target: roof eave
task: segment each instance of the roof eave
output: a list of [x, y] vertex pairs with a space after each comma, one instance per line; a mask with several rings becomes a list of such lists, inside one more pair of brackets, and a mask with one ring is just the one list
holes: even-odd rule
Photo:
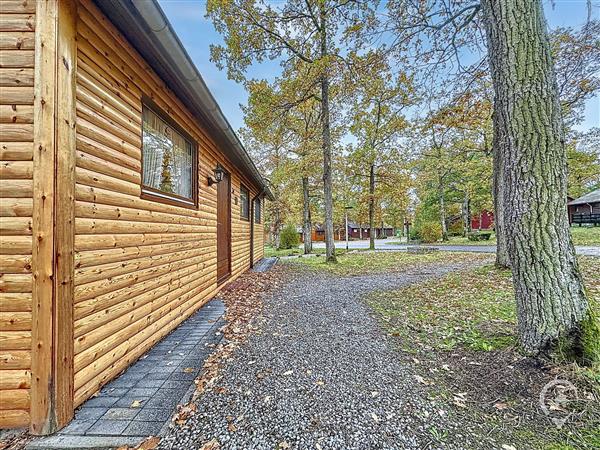
[[98, 6], [141, 55], [145, 60], [194, 115], [213, 130], [224, 152], [236, 167], [242, 170], [260, 189], [267, 198], [274, 200], [271, 190], [251, 159], [205, 83], [201, 75], [181, 43], [156, 0], [104, 0], [96, 2]]

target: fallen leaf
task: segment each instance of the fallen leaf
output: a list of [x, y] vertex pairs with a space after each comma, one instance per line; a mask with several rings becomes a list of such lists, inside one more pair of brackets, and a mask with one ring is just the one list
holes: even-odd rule
[[236, 432], [237, 431], [237, 427], [232, 423], [229, 423], [228, 426], [228, 431], [232, 432]]
[[374, 413], [371, 413], [371, 415], [372, 419], [376, 422], [379, 422], [380, 420], [378, 416]]
[[152, 450], [157, 448], [160, 442], [160, 438], [153, 436], [151, 436], [147, 438], [135, 449], [142, 450]]
[[503, 450], [517, 450], [517, 448], [511, 445], [505, 444], [503, 444], [502, 447]]
[[289, 370], [283, 373], [284, 376], [288, 376], [292, 374], [293, 372], [293, 370]]
[[429, 382], [422, 377], [423, 376], [417, 375], [413, 375], [416, 380], [420, 383], [426, 385], [430, 384], [430, 382]]
[[215, 438], [214, 438], [202, 445], [198, 450], [218, 450], [220, 449], [220, 445], [219, 441]]
[[323, 386], [325, 384], [324, 381], [320, 380], [318, 380], [314, 383], [320, 386]]
[[192, 367], [186, 367], [188, 368], [184, 368], [183, 371], [185, 373], [191, 373], [195, 371], [196, 370]]
[[131, 403], [130, 407], [133, 408], [138, 408], [140, 407], [142, 402], [139, 400], [135, 400]]
[[495, 408], [499, 410], [503, 410], [508, 408], [508, 404], [500, 402], [497, 403], [493, 405], [494, 407]]
[[288, 442], [284, 441], [283, 441], [279, 443], [278, 448], [283, 449], [288, 449], [290, 448], [290, 444]]

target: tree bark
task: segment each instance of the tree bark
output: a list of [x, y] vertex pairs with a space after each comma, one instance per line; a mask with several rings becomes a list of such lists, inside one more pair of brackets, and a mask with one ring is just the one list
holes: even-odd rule
[[464, 230], [463, 234], [465, 237], [472, 231], [471, 224], [471, 216], [470, 199], [467, 191], [465, 193], [462, 206], [463, 226], [463, 230]]
[[374, 217], [374, 210], [375, 178], [375, 169], [374, 164], [370, 164], [369, 181], [369, 221], [370, 239], [369, 248], [373, 251], [375, 248], [375, 240]]
[[482, 0], [488, 46], [488, 53], [495, 95], [494, 102], [494, 138], [502, 158], [502, 185], [501, 206], [505, 229], [511, 230], [506, 243], [512, 267], [517, 307], [518, 328], [522, 344], [526, 351], [536, 353], [552, 350], [559, 342], [562, 350], [569, 348], [575, 356], [583, 352], [582, 337], [591, 316], [569, 231], [566, 202], [566, 157], [563, 125], [555, 76], [541, 0]]
[[[328, 262], [336, 262], [334, 241], [333, 218], [333, 198], [332, 185], [331, 162], [331, 147], [330, 124], [329, 97], [329, 80], [327, 67], [324, 67], [320, 82], [321, 86], [321, 112], [322, 134], [323, 166], [324, 197], [326, 260]], [[327, 40], [327, 23], [325, 2], [319, 2], [320, 18], [321, 57], [324, 61], [328, 55]]]
[[310, 198], [309, 193], [309, 182], [308, 177], [302, 177], [303, 197], [303, 230], [304, 250], [304, 254], [308, 254], [312, 252], [312, 236], [311, 231], [312, 226], [311, 219]]
[[442, 232], [442, 240], [447, 242], [448, 238], [448, 234], [446, 218], [446, 212], [445, 205], [444, 192], [442, 179], [440, 176], [438, 187], [438, 193], [440, 209], [440, 220]]
[[281, 220], [279, 200], [275, 200], [274, 216], [271, 230], [273, 237], [273, 247], [279, 250], [280, 244]]
[[[510, 262], [506, 243], [508, 238], [507, 234], [507, 230], [504, 223], [503, 188], [503, 163], [501, 153], [502, 149], [499, 144], [495, 134], [494, 138], [493, 159], [493, 190], [494, 212], [494, 225], [497, 243], [496, 258], [496, 266], [502, 268], [506, 268], [510, 267]], [[498, 129], [498, 125], [494, 125], [494, 129]]]

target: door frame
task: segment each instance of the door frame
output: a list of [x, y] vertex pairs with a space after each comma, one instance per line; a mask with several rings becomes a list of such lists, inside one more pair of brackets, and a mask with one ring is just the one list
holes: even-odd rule
[[[227, 214], [228, 232], [226, 237], [227, 241], [228, 273], [219, 278], [218, 273], [218, 259], [219, 237], [218, 226], [217, 229], [217, 285], [221, 284], [227, 280], [231, 275], [232, 260], [231, 249], [232, 226], [231, 209], [231, 173], [223, 169], [226, 175], [227, 181]], [[217, 184], [217, 221], [218, 219], [219, 210], [218, 191], [219, 187], [223, 181]]]

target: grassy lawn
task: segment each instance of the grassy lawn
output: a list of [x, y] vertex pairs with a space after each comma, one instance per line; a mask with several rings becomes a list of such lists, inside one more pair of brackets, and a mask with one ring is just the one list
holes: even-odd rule
[[[525, 448], [556, 450], [600, 448], [600, 367], [582, 368], [572, 364], [527, 358], [521, 354], [517, 344], [515, 302], [510, 272], [490, 265], [447, 275], [438, 279], [391, 291], [381, 291], [370, 294], [366, 300], [404, 357], [418, 369], [431, 387], [431, 395], [455, 403], [459, 412], [477, 417], [495, 429], [501, 429], [511, 441], [527, 443]], [[543, 385], [555, 378], [565, 378], [577, 384], [581, 401], [570, 406], [575, 412], [563, 429], [558, 429], [541, 412], [538, 402], [538, 397]], [[580, 257], [580, 264], [592, 306], [600, 318], [600, 258]]]
[[[600, 227], [586, 227], [572, 226], [571, 231], [574, 245], [587, 246], [591, 246], [600, 245]], [[479, 241], [470, 241], [468, 238], [460, 236], [451, 236], [448, 241], [435, 243], [435, 245], [473, 245], [477, 246], [482, 245], [496, 245], [496, 241], [495, 234], [492, 234], [489, 240]], [[391, 245], [406, 244], [397, 240], [396, 240], [394, 241], [386, 242], [386, 244]]]
[[489, 259], [490, 255], [484, 255], [468, 253], [458, 253], [436, 252], [421, 254], [411, 254], [404, 252], [388, 252], [351, 251], [346, 254], [336, 251], [338, 258], [337, 264], [327, 264], [323, 257], [305, 258], [299, 258], [298, 262], [317, 269], [325, 270], [337, 275], [346, 276], [366, 275], [385, 271], [390, 272], [400, 272], [407, 269], [417, 270], [422, 267], [429, 266], [442, 262], [453, 262], [482, 260]]
[[[303, 247], [296, 248], [290, 249], [277, 249], [270, 246], [265, 246], [265, 257], [271, 257], [302, 256], [304, 252]], [[325, 248], [313, 248], [313, 254], [321, 255], [325, 255]], [[346, 249], [340, 249], [336, 248], [336, 255], [340, 256], [346, 253]]]
[[265, 246], [264, 251], [264, 257], [277, 257], [288, 256], [299, 255], [303, 254], [303, 249], [299, 248], [301, 247], [290, 249], [277, 249], [273, 247], [269, 246]]
[[589, 245], [593, 246], [596, 245], [600, 245], [600, 226], [592, 227], [587, 227], [571, 226], [571, 232], [573, 239], [575, 245]]

